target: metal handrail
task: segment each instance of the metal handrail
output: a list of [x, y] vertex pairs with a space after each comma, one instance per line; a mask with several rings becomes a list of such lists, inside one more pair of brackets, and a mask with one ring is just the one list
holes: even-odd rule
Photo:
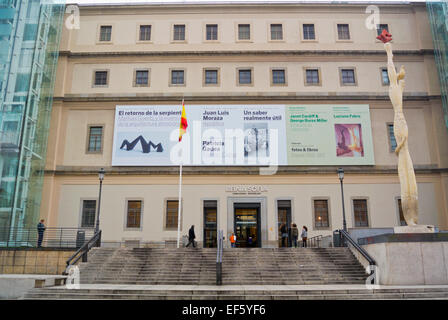
[[[318, 235], [313, 237], [312, 237], [306, 240], [307, 242], [307, 247], [316, 248], [316, 247], [319, 248], [322, 241], [323, 236], [322, 235]], [[298, 247], [301, 247], [303, 244], [303, 240], [301, 240], [296, 243], [298, 243]]]
[[67, 274], [68, 269], [71, 265], [75, 265], [82, 257], [82, 262], [87, 262], [87, 255], [91, 248], [95, 246], [95, 247], [99, 247], [101, 242], [101, 230], [98, 231], [98, 232], [94, 234], [94, 236], [79, 249], [66, 261], [66, 269], [63, 273], [63, 274]]
[[218, 285], [222, 285], [222, 267], [223, 247], [223, 230], [219, 230], [218, 232], [217, 241], [217, 249], [216, 268], [216, 284]]
[[[341, 229], [339, 230], [338, 230], [340, 235], [352, 245], [368, 262], [371, 267], [370, 270], [370, 274], [373, 275], [375, 271], [374, 272], [374, 268], [372, 268], [372, 266], [376, 266], [376, 261], [369, 255], [367, 251], [363, 248], [352, 238], [348, 232], [342, 229]], [[374, 281], [372, 278], [372, 282]]]
[[94, 235], [94, 229], [92, 228], [51, 227], [47, 227], [46, 226], [41, 239], [39, 239], [39, 232], [37, 228], [20, 228], [0, 227], [0, 247], [10, 247], [14, 248], [19, 247], [26, 247], [28, 248], [39, 247], [56, 248], [77, 249], [83, 245], [85, 241]]

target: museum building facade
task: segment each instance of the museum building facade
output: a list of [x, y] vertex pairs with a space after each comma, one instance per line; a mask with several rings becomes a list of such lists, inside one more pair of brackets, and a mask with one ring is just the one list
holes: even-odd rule
[[[396, 143], [393, 133], [394, 114], [388, 94], [387, 62], [383, 44], [375, 38], [384, 28], [393, 34], [394, 64], [405, 67], [404, 113], [409, 127], [409, 146], [416, 173], [419, 196], [419, 223], [435, 225], [441, 230], [448, 228], [448, 133], [445, 123], [430, 24], [425, 3], [396, 3], [379, 6], [381, 22], [370, 29], [366, 24], [366, 4], [248, 4], [186, 4], [121, 5], [80, 5], [80, 28], [63, 28], [60, 49], [48, 145], [41, 214], [50, 226], [93, 228], [97, 220], [99, 188], [98, 171], [103, 167], [106, 172], [101, 191], [100, 224], [103, 245], [161, 245], [177, 239], [178, 220], [179, 162], [173, 160], [179, 147], [178, 134], [183, 99], [188, 123], [187, 133], [183, 137], [183, 164], [181, 210], [181, 234], [185, 236], [194, 224], [198, 242], [204, 247], [215, 246], [216, 231], [222, 229], [227, 239], [233, 231], [238, 237], [238, 246], [276, 247], [280, 245], [279, 227], [283, 223], [308, 227], [308, 238], [320, 235], [329, 236], [343, 224], [341, 185], [337, 173], [339, 166], [345, 171], [343, 183], [345, 211], [348, 228], [386, 228], [405, 224], [400, 205], [400, 186], [397, 171]], [[228, 131], [235, 135], [227, 140]]]

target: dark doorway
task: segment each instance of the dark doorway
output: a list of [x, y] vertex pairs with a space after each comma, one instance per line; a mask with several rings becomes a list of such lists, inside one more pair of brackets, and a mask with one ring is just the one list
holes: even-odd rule
[[207, 200], [203, 202], [204, 220], [204, 234], [203, 232], [204, 237], [203, 241], [204, 245], [202, 245], [206, 248], [217, 247], [217, 200]]
[[234, 203], [234, 226], [235, 234], [237, 238], [236, 247], [261, 247], [260, 220], [260, 203]]
[[[283, 223], [287, 226], [287, 230], [289, 231], [291, 227], [291, 201], [289, 200], [279, 200], [277, 201], [278, 213], [278, 235], [279, 247], [282, 247], [282, 234], [280, 230], [280, 229]], [[292, 245], [291, 236], [289, 236], [288, 239], [288, 246], [291, 247]]]

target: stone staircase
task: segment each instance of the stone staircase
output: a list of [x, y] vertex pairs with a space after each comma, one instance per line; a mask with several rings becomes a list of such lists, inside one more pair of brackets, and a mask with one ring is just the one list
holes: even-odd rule
[[[224, 249], [223, 254], [223, 285], [281, 285], [334, 284], [364, 284], [367, 276], [364, 269], [350, 251], [346, 248], [277, 248], [273, 249], [257, 248], [241, 248], [236, 249]], [[216, 281], [216, 249], [208, 248], [157, 249], [153, 248], [122, 248], [118, 249], [94, 248], [89, 255], [89, 262], [80, 265], [81, 283], [155, 285], [214, 285]]]
[[174, 299], [206, 299], [210, 300], [247, 299], [424, 299], [448, 299], [448, 286], [431, 290], [423, 288], [401, 288], [368, 290], [365, 286], [366, 273], [364, 269], [348, 248], [241, 248], [223, 249], [223, 286], [216, 287], [216, 249], [208, 248], [95, 248], [90, 251], [87, 263], [80, 263], [81, 288], [76, 290], [59, 287], [33, 289], [25, 295], [25, 299]]

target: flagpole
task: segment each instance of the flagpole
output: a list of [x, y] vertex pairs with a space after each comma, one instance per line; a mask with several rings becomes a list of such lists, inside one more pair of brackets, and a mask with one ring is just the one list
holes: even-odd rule
[[[181, 247], [180, 246], [180, 235], [181, 217], [181, 209], [182, 203], [181, 199], [182, 191], [182, 164], [183, 162], [181, 157], [180, 168], [179, 183], [178, 202], [178, 227], [177, 244], [177, 248]], [[181, 151], [183, 154], [183, 146], [181, 141]]]

